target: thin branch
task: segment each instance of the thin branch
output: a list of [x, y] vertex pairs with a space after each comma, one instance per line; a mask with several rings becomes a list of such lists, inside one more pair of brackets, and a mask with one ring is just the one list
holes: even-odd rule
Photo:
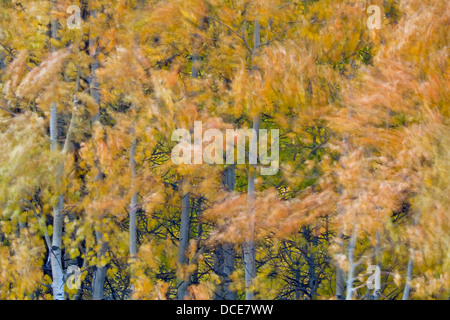
[[213, 17], [208, 17], [212, 20], [215, 21], [225, 27], [242, 40], [248, 51], [251, 55], [253, 52], [253, 51], [249, 46], [244, 36], [243, 36], [238, 33], [233, 29], [224, 23], [217, 19]]
[[14, 117], [15, 116], [17, 116], [17, 114], [1, 106], [0, 105], [0, 109], [1, 109], [9, 113]]

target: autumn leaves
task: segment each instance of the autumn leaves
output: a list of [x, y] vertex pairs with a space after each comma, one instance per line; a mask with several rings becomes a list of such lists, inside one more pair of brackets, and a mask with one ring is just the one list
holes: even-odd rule
[[[367, 266], [378, 266], [381, 275], [376, 298], [444, 297], [448, 288], [448, 153], [448, 110], [446, 33], [444, 27], [449, 16], [443, 4], [419, 0], [386, 1], [381, 14], [383, 29], [368, 30], [365, 1], [252, 1], [104, 1], [79, 1], [80, 29], [67, 29], [67, 18], [65, 1], [48, 2], [31, 0], [21, 6], [2, 3], [0, 50], [1, 67], [0, 154], [0, 298], [167, 299], [324, 299], [374, 297], [372, 289], [366, 286]], [[54, 285], [78, 267], [80, 271], [77, 287]], [[52, 37], [45, 23], [50, 15], [54, 20]], [[401, 12], [405, 16], [395, 18], [391, 12]]]

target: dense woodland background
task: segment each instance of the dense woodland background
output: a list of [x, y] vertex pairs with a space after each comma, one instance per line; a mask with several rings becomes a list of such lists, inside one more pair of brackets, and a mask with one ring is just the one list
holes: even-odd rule
[[[281, 0], [19, 1], [0, 1], [0, 299], [448, 299], [450, 291], [450, 151], [449, 72], [449, 2], [436, 0]], [[274, 128], [280, 130], [280, 171], [274, 176], [260, 175], [261, 165], [175, 165], [171, 159], [171, 133], [178, 128], [192, 129], [195, 121], [203, 121], [203, 128]], [[381, 30], [371, 30], [366, 26], [369, 5], [379, 5], [382, 15]], [[68, 29], [66, 9], [72, 4], [81, 7], [81, 29]], [[371, 264], [381, 267], [381, 290], [370, 290], [366, 284]], [[81, 286], [70, 289], [65, 283], [74, 264], [81, 269]]]

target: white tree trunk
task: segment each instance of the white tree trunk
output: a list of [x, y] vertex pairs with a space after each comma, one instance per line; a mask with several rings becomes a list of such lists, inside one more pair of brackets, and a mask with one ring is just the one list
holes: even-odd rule
[[[381, 236], [379, 231], [377, 231], [376, 234], [376, 243], [375, 250], [376, 264], [381, 271], [382, 265], [381, 244]], [[377, 300], [379, 298], [380, 294], [380, 292], [376, 289], [378, 288], [374, 288], [373, 291], [373, 299]]]
[[410, 285], [414, 263], [413, 262], [413, 258], [412, 253], [409, 258], [407, 270], [407, 273], [405, 286], [402, 298], [402, 300], [407, 300], [409, 299], [410, 291], [411, 288]]
[[356, 243], [357, 235], [357, 228], [356, 226], [352, 234], [351, 240], [349, 244], [348, 252], [348, 256], [349, 268], [347, 280], [347, 285], [346, 300], [352, 300], [353, 290], [354, 271], [355, 269], [354, 256], [354, 252]]
[[[64, 300], [64, 273], [61, 258], [62, 234], [63, 218], [62, 214], [63, 200], [63, 195], [59, 194], [57, 204], [53, 209], [53, 228], [51, 252], [52, 279], [53, 299], [56, 300]], [[52, 151], [56, 151], [57, 147], [57, 108], [56, 103], [53, 103], [51, 107], [50, 116], [50, 126], [51, 148]], [[57, 176], [56, 188], [59, 188], [60, 182], [60, 174], [58, 171]]]
[[[50, 255], [52, 271], [52, 280], [53, 300], [64, 300], [64, 274], [61, 257], [62, 235], [62, 231], [63, 219], [62, 215], [63, 201], [63, 195], [59, 195], [56, 206], [53, 209], [53, 224], [52, 245], [50, 251]], [[51, 104], [50, 115], [50, 128], [51, 150], [55, 152], [57, 151], [57, 137], [58, 133], [57, 128], [57, 106], [55, 102]], [[57, 31], [57, 20], [51, 19], [50, 39], [56, 39]], [[56, 187], [58, 190], [60, 183], [60, 172], [57, 172], [56, 181]], [[50, 45], [51, 51], [54, 51], [54, 47], [50, 40]], [[51, 9], [54, 9], [54, 0], [51, 3]]]
[[[95, 268], [93, 281], [92, 294], [92, 300], [104, 300], [104, 286], [106, 278], [107, 266], [100, 267], [96, 266]], [[98, 85], [95, 74], [95, 72], [98, 67], [98, 60], [96, 57], [95, 52], [93, 55], [94, 62], [91, 67], [90, 84], [90, 94], [95, 100], [99, 107], [99, 111], [92, 119], [92, 124], [99, 120], [100, 108], [100, 98], [98, 90], [94, 89], [98, 87]], [[99, 260], [103, 257], [106, 252], [108, 247], [108, 243], [104, 241], [102, 236], [101, 231], [96, 231], [96, 241], [100, 244], [101, 248], [97, 256]], [[99, 165], [95, 160], [95, 166], [98, 171], [98, 175], [96, 176], [95, 180], [103, 180], [103, 174]], [[99, 222], [99, 226], [100, 230], [102, 229], [101, 222]], [[92, 45], [92, 40], [90, 37], [90, 45]]]
[[[405, 286], [402, 298], [402, 300], [408, 300], [409, 298], [411, 287], [410, 282], [411, 282], [414, 265], [413, 254], [411, 251], [408, 263], [407, 271], [406, 280]], [[420, 219], [421, 212], [418, 212], [415, 217], [413, 223], [414, 227], [416, 227]], [[422, 190], [422, 195], [423, 193], [423, 188]]]

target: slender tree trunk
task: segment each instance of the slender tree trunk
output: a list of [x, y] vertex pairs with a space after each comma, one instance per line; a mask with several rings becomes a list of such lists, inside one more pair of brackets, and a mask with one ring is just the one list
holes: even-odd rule
[[[61, 268], [63, 276], [62, 293], [59, 291], [57, 292], [58, 298], [57, 300], [60, 300], [61, 293], [64, 297], [64, 267], [67, 268], [71, 265], [76, 265], [77, 263], [76, 259], [71, 259], [70, 254], [66, 252], [64, 256], [64, 266], [62, 266], [62, 255], [61, 248], [62, 236], [63, 218], [62, 214], [64, 198], [62, 194], [59, 194], [58, 203], [54, 210], [54, 216], [53, 233], [51, 250], [52, 254], [52, 258], [56, 261], [52, 261], [52, 273], [53, 271], [53, 265], [56, 268]], [[57, 181], [57, 188], [59, 188], [64, 168], [64, 158], [69, 150], [71, 141], [77, 108], [77, 100], [76, 96], [79, 90], [80, 76], [79, 70], [77, 71], [76, 86], [74, 94], [71, 119], [69, 125], [62, 153], [63, 159], [59, 166], [56, 179]], [[58, 134], [57, 127], [57, 107], [55, 102], [51, 108], [50, 126], [51, 144], [51, 151], [57, 151], [57, 138]], [[69, 216], [69, 220], [73, 220], [74, 216]], [[57, 284], [58, 288], [60, 288], [62, 284]]]
[[[104, 300], [104, 287], [106, 278], [107, 266], [103, 266], [101, 267], [97, 266], [95, 267], [92, 291], [92, 300]], [[98, 85], [95, 74], [95, 72], [98, 67], [98, 61], [94, 52], [93, 57], [94, 61], [91, 67], [90, 84], [90, 94], [94, 99], [99, 107], [99, 111], [92, 119], [92, 126], [99, 120], [100, 108], [100, 98], [99, 93], [96, 89]], [[100, 220], [98, 228], [101, 229], [95, 232], [96, 236], [96, 240], [99, 245], [100, 243], [100, 251], [97, 256], [99, 260], [104, 257], [108, 247], [108, 243], [104, 241], [101, 231], [102, 229], [102, 224]], [[97, 161], [95, 161], [95, 166], [98, 171], [98, 173], [95, 180], [103, 180], [104, 175]], [[90, 41], [90, 45], [93, 45], [91, 38]]]
[[300, 272], [301, 272], [299, 264], [298, 265], [298, 261], [295, 265], [294, 273], [295, 279], [295, 298], [296, 300], [300, 300], [301, 296], [300, 286], [301, 276]]
[[[309, 269], [308, 271], [309, 279], [310, 298], [312, 301], [315, 297], [317, 285], [315, 258], [315, 254], [310, 249], [309, 251], [308, 263]], [[318, 240], [317, 237], [313, 236], [312, 237], [312, 245], [316, 248], [318, 244]]]
[[[249, 234], [247, 235], [247, 239], [243, 244], [244, 267], [245, 273], [246, 300], [254, 300], [254, 289], [252, 288], [254, 279], [256, 276], [256, 261], [255, 256], [254, 233], [254, 213], [255, 191], [255, 183], [257, 167], [257, 164], [249, 164], [248, 181], [248, 198], [247, 205], [249, 225]], [[258, 53], [260, 45], [260, 29], [258, 20], [255, 20], [254, 25], [254, 41], [253, 56]], [[251, 142], [250, 143], [257, 146], [260, 121], [260, 116], [259, 114], [253, 118], [253, 129], [255, 133]], [[255, 155], [256, 160], [257, 162], [257, 155]]]
[[253, 281], [256, 276], [255, 250], [254, 242], [252, 238], [250, 240], [243, 244], [244, 261], [245, 275], [246, 299], [247, 300], [253, 300], [254, 296]]
[[[189, 244], [190, 228], [190, 195], [191, 194], [187, 193], [182, 196], [182, 206], [180, 228], [179, 242], [178, 255], [178, 262], [181, 268], [185, 268], [188, 263], [187, 252]], [[185, 274], [182, 279], [178, 279], [177, 284], [178, 288], [177, 295], [177, 300], [184, 300], [186, 296], [187, 289], [190, 283], [189, 279], [190, 275]], [[192, 78], [198, 78], [198, 69], [196, 65], [198, 58], [197, 47], [199, 47], [198, 41], [195, 41], [194, 46], [192, 58]]]
[[[197, 235], [196, 242], [199, 247], [200, 246], [202, 234], [203, 232], [203, 226], [200, 220], [201, 220], [201, 205], [198, 205], [196, 208], [197, 228]], [[198, 284], [199, 282], [198, 263], [195, 263], [195, 268], [193, 272], [192, 279], [192, 283]], [[198, 251], [198, 246], [197, 248]]]
[[[344, 270], [340, 267], [338, 263], [335, 264], [336, 274], [336, 281], [335, 285], [336, 299], [341, 300], [343, 300], [345, 295], [345, 275]], [[341, 196], [342, 194], [342, 188], [343, 187], [339, 186], [338, 191]], [[344, 241], [343, 236], [342, 234], [339, 234], [339, 239], [343, 241]], [[342, 215], [342, 210], [339, 206], [338, 209], [338, 213]], [[343, 253], [344, 250], [344, 246], [342, 242], [340, 246]]]
[[[100, 94], [98, 89], [99, 85], [97, 79], [97, 77], [95, 73], [99, 66], [97, 47], [94, 45], [98, 38], [93, 38], [92, 34], [89, 34], [89, 53], [91, 57], [92, 61], [90, 68], [89, 87], [89, 92], [96, 102], [99, 108], [99, 112], [93, 116], [92, 120], [92, 124], [93, 124], [100, 119]], [[96, 11], [90, 9], [89, 14], [91, 18], [96, 18]]]
[[354, 252], [356, 243], [357, 235], [357, 228], [356, 226], [352, 234], [351, 240], [349, 244], [348, 252], [348, 256], [349, 268], [347, 280], [347, 285], [346, 300], [352, 300], [353, 290], [354, 271], [355, 267], [354, 260]]
[[[50, 252], [52, 271], [52, 280], [53, 300], [64, 300], [64, 272], [62, 264], [62, 254], [61, 250], [62, 242], [62, 237], [63, 219], [62, 212], [64, 199], [62, 194], [59, 194], [56, 206], [53, 209], [53, 225], [52, 244]], [[58, 135], [57, 124], [57, 106], [55, 102], [51, 104], [50, 117], [50, 128], [51, 150], [55, 152], [57, 151], [57, 139]], [[57, 31], [57, 21], [51, 18], [50, 31], [50, 39], [56, 39]], [[60, 172], [57, 172], [56, 181], [56, 187], [58, 193], [61, 179]], [[51, 50], [54, 51], [54, 48], [50, 41]], [[51, 3], [52, 10], [54, 6], [53, 0]]]
[[[72, 140], [73, 132], [75, 125], [75, 119], [77, 115], [78, 107], [77, 93], [78, 93], [80, 86], [80, 69], [77, 64], [77, 73], [76, 80], [75, 89], [72, 102], [72, 112], [71, 117], [64, 144], [62, 153], [64, 158], [68, 152], [72, 150], [72, 146], [71, 142]], [[64, 265], [65, 271], [72, 265], [78, 265], [77, 258], [73, 259], [67, 250], [64, 255]], [[76, 219], [76, 215], [73, 211], [67, 215], [68, 216], [70, 223]], [[61, 164], [61, 168], [63, 168], [65, 159], [63, 159], [63, 163]], [[75, 236], [76, 232], [74, 231], [71, 236]]]
[[[51, 252], [50, 251], [51, 258], [52, 274], [53, 280], [52, 278], [53, 300], [64, 300], [64, 274], [61, 257], [62, 235], [63, 218], [62, 213], [64, 199], [62, 193], [58, 197], [57, 203], [53, 210], [53, 228]], [[50, 126], [51, 148], [52, 151], [57, 151], [57, 108], [56, 103], [53, 103], [51, 107], [50, 116]], [[60, 172], [57, 172], [56, 183], [57, 192], [59, 192], [60, 180]]]
[[[190, 193], [185, 193], [182, 198], [182, 208], [181, 212], [180, 233], [179, 237], [178, 260], [179, 266], [184, 269], [188, 263], [187, 251], [189, 243], [190, 223]], [[189, 285], [189, 276], [184, 276], [183, 278], [178, 280], [178, 285], [177, 300], [184, 300], [186, 295], [187, 289]]]
[[0, 54], [0, 71], [2, 71], [6, 66], [5, 62], [4, 62], [6, 54], [2, 52]]
[[[256, 262], [255, 255], [254, 234], [255, 214], [254, 210], [255, 196], [255, 185], [257, 165], [252, 163], [249, 167], [248, 180], [248, 197], [247, 206], [248, 210], [249, 232], [246, 240], [243, 245], [244, 264], [245, 274], [246, 300], [254, 300], [254, 289], [252, 288], [254, 279], [256, 276]], [[253, 128], [255, 132], [251, 143], [257, 145], [257, 134], [259, 129], [260, 118], [258, 114], [253, 120]]]
[[[199, 40], [195, 41], [194, 48], [192, 56], [192, 78], [198, 78], [199, 75], [198, 70], [196, 63], [197, 64], [199, 60], [199, 56], [197, 52], [197, 46], [198, 48], [200, 44]], [[200, 221], [200, 220], [201, 219], [197, 219], [197, 232], [198, 237], [197, 239], [197, 243], [199, 243], [202, 232], [202, 225]], [[198, 266], [196, 263], [195, 268], [195, 269], [193, 273], [192, 279], [193, 283], [198, 281]], [[185, 291], [187, 288], [189, 284], [188, 282], [184, 282], [182, 285], [183, 287], [181, 291]], [[198, 218], [199, 218], [200, 212], [198, 210], [197, 212], [197, 218]]]
[[[414, 265], [414, 259], [413, 252], [411, 252], [410, 255], [408, 263], [407, 271], [406, 280], [405, 286], [402, 298], [402, 300], [409, 300], [410, 293], [411, 287], [410, 282], [411, 282]], [[414, 219], [413, 225], [416, 227], [420, 219], [420, 212], [419, 212]], [[423, 189], [422, 192], [423, 194]]]
[[344, 299], [345, 286], [345, 282], [344, 271], [338, 266], [336, 266], [336, 289], [335, 287], [336, 293], [336, 298], [341, 300]]
[[[96, 102], [98, 106], [98, 112], [91, 118], [91, 125], [93, 125], [100, 120], [100, 111], [101, 111], [99, 87], [96, 74], [95, 73], [99, 67], [98, 54], [97, 47], [94, 45], [98, 38], [94, 38], [90, 32], [89, 37], [89, 50], [88, 52], [92, 60], [90, 67], [90, 75], [88, 80], [89, 86], [89, 93]], [[92, 292], [92, 296], [93, 300], [100, 300], [104, 299], [104, 288], [106, 277], [107, 266], [100, 267], [96, 266], [95, 268]], [[100, 232], [96, 230], [96, 240], [101, 246], [100, 252], [97, 257], [101, 259], [107, 251], [108, 243], [104, 242], [103, 238]], [[96, 180], [103, 179], [103, 174], [96, 161], [95, 165], [99, 173], [96, 178]], [[89, 10], [89, 17], [96, 18], [96, 10]], [[102, 229], [101, 222], [99, 228]]]
[[[231, 276], [234, 271], [235, 263], [235, 250], [233, 244], [225, 244], [222, 246], [223, 254], [223, 272], [224, 276], [223, 281], [223, 296], [225, 300], [237, 300], [237, 292], [230, 290]], [[226, 170], [226, 184], [230, 191], [234, 190], [235, 180], [235, 165]]]
[[[339, 264], [336, 264], [336, 298], [340, 300], [344, 300], [345, 284], [345, 275], [344, 271], [340, 268]], [[344, 151], [344, 155], [347, 155], [348, 151], [348, 136], [344, 137], [343, 142], [345, 147]], [[340, 232], [339, 237], [342, 241], [341, 247], [342, 249], [342, 253], [344, 250], [344, 243], [343, 234], [341, 233]], [[341, 197], [343, 193], [343, 188], [341, 184], [338, 187], [338, 192]], [[338, 214], [341, 215], [343, 214], [343, 209], [338, 204]], [[341, 163], [341, 167], [344, 168], [344, 166], [342, 162]]]
[[229, 243], [223, 243], [217, 250], [215, 257], [215, 263], [219, 271], [216, 273], [220, 273], [221, 282], [217, 289], [216, 294], [216, 300], [237, 300], [237, 293], [230, 289], [231, 280], [231, 276], [234, 271], [235, 265], [235, 257], [236, 253], [233, 245]]
[[[377, 267], [381, 269], [382, 265], [381, 260], [382, 260], [381, 253], [381, 236], [379, 231], [377, 231], [376, 234], [376, 242], [375, 251], [376, 263]], [[380, 292], [376, 289], [378, 288], [374, 288], [373, 293], [373, 299], [377, 300], [379, 298], [380, 294]]]
[[131, 263], [131, 292], [130, 297], [132, 297], [134, 291], [134, 287], [133, 283], [134, 279], [133, 262], [136, 257], [137, 253], [137, 215], [136, 217], [137, 209], [137, 193], [135, 188], [136, 172], [136, 162], [135, 158], [136, 154], [136, 140], [134, 137], [134, 129], [132, 126], [131, 133], [133, 137], [131, 142], [130, 155], [130, 159], [129, 159], [131, 175], [132, 183], [131, 181], [132, 195], [130, 204], [129, 221], [129, 247]]
[[404, 290], [402, 298], [402, 300], [409, 300], [409, 297], [411, 288], [410, 283], [412, 278], [412, 274], [414, 265], [413, 259], [413, 255], [411, 254], [409, 258], [407, 270], [406, 281]]
[[[94, 274], [92, 294], [92, 300], [104, 300], [104, 287], [106, 275], [107, 267], [105, 266], [101, 267], [97, 266], [96, 267]], [[103, 237], [100, 231], [95, 232], [97, 243], [101, 243], [100, 251], [98, 254], [98, 258], [101, 259], [105, 255], [107, 248], [107, 243], [103, 241]]]
[[[221, 279], [221, 283], [216, 287], [215, 296], [215, 300], [237, 300], [237, 293], [229, 289], [231, 281], [230, 276], [234, 272], [235, 262], [235, 250], [233, 245], [229, 243], [223, 243], [216, 249], [214, 257], [215, 261], [214, 269]], [[225, 187], [228, 191], [234, 190], [235, 180], [235, 166], [233, 165], [226, 169], [224, 173], [223, 183]]]

